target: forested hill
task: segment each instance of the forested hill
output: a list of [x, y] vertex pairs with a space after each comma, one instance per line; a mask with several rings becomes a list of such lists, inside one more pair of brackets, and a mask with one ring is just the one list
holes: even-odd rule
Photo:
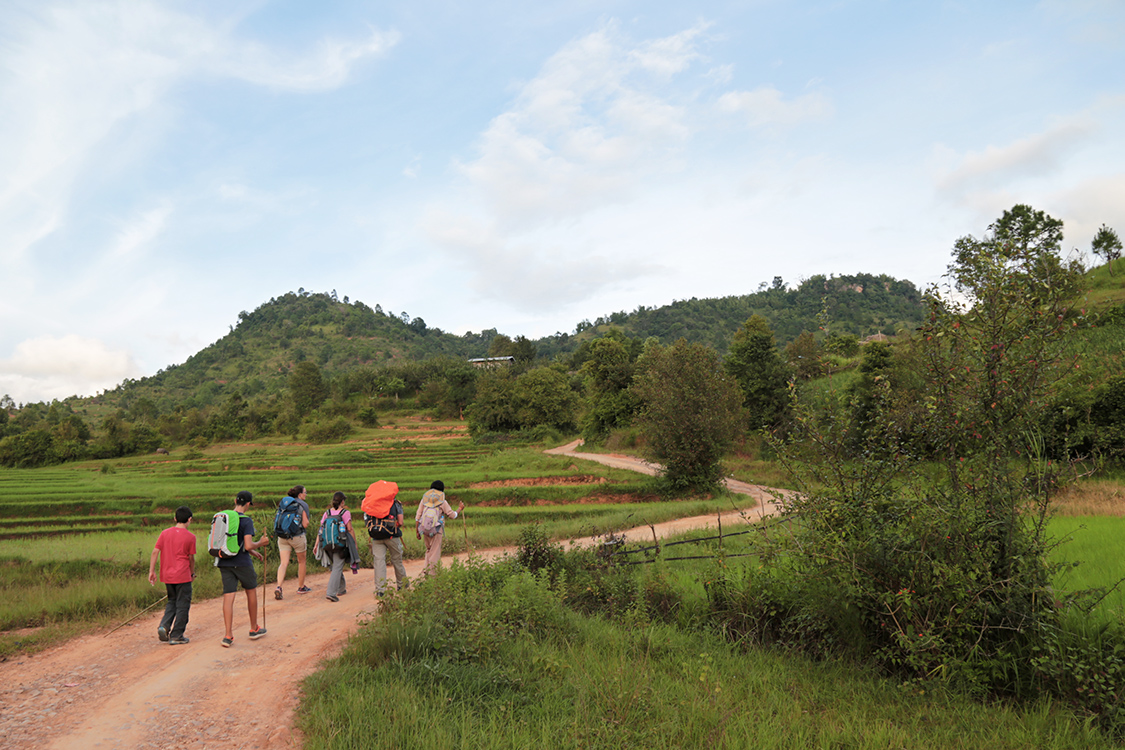
[[[163, 406], [205, 406], [235, 388], [245, 397], [281, 388], [296, 361], [313, 360], [326, 375], [352, 368], [422, 360], [441, 356], [463, 359], [486, 356], [499, 333], [494, 329], [457, 335], [427, 326], [423, 318], [398, 315], [332, 294], [308, 292], [302, 289], [270, 300], [251, 312], [242, 312], [229, 334], [179, 364], [137, 381], [128, 381], [110, 394], [145, 395]], [[734, 332], [755, 312], [771, 323], [782, 346], [804, 331], [816, 331], [826, 321], [828, 331], [862, 336], [918, 326], [922, 316], [921, 295], [912, 283], [885, 276], [862, 275], [830, 277], [815, 276], [788, 290], [780, 278], [770, 287], [748, 295], [724, 298], [680, 300], [665, 306], [618, 313], [578, 324], [574, 334], [561, 333], [532, 342], [540, 359], [566, 358], [582, 342], [615, 327], [632, 337], [655, 337], [669, 344], [682, 337], [725, 351]]]
[[[862, 338], [877, 333], [892, 335], [901, 329], [912, 330], [921, 324], [923, 317], [922, 294], [910, 281], [898, 280], [886, 275], [857, 274], [842, 276], [814, 276], [789, 289], [780, 277], [775, 277], [770, 287], [763, 285], [756, 293], [719, 298], [679, 300], [660, 307], [640, 307], [631, 313], [617, 312], [591, 322], [585, 321], [577, 327], [578, 341], [595, 336], [614, 326], [633, 338], [655, 337], [665, 343], [671, 343], [680, 338], [708, 344], [724, 353], [733, 333], [752, 315], [759, 314], [768, 320], [780, 345], [788, 344], [804, 331], [815, 332], [822, 328], [829, 333], [852, 333]], [[576, 337], [563, 334], [538, 341], [540, 355], [573, 351]]]
[[362, 302], [336, 298], [335, 294], [306, 292], [302, 289], [270, 300], [251, 312], [242, 312], [229, 334], [187, 359], [182, 365], [171, 366], [151, 377], [125, 383], [117, 390], [146, 391], [146, 395], [160, 403], [199, 407], [212, 402], [215, 396], [234, 387], [246, 397], [275, 390], [284, 383], [294, 363], [306, 360], [313, 361], [327, 374], [358, 366], [372, 366], [444, 356], [462, 358], [485, 356], [496, 330], [458, 336], [428, 327], [423, 319], [383, 312], [379, 305], [373, 309]]

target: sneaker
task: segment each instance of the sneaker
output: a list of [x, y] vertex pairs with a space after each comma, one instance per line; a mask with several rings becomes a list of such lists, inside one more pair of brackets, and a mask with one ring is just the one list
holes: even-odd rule
[[267, 631], [265, 627], [259, 627], [258, 629], [250, 632], [249, 637], [250, 639], [255, 640], [262, 637], [266, 635]]
[[190, 639], [186, 637], [182, 636], [177, 638], [172, 638], [168, 641], [170, 645], [181, 645], [189, 643]]
[[224, 637], [221, 642], [224, 648], [228, 648], [232, 646], [233, 642], [233, 638], [228, 638]]
[[302, 586], [297, 589], [297, 593], [300, 594], [308, 593], [312, 590], [310, 587], [306, 586]]
[[164, 642], [169, 642], [169, 634], [167, 629], [162, 625], [157, 628], [158, 637], [159, 641]]
[[337, 596], [331, 595], [327, 595], [326, 599], [333, 602], [338, 602], [339, 600]]
[[274, 592], [274, 596], [276, 600], [283, 600], [283, 592], [281, 587], [277, 587]]

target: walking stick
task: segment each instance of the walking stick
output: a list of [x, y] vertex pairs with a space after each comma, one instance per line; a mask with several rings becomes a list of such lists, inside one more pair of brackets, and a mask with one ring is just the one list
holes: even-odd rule
[[165, 601], [169, 597], [166, 595], [142, 610], [135, 615], [104, 634], [105, 637], [141, 616], [159, 604]]
[[262, 583], [261, 587], [262, 591], [262, 603], [261, 612], [262, 618], [260, 627], [265, 628], [266, 626], [266, 602], [267, 598], [266, 593], [266, 587], [267, 562], [268, 544], [262, 553], [263, 570], [262, 577]]

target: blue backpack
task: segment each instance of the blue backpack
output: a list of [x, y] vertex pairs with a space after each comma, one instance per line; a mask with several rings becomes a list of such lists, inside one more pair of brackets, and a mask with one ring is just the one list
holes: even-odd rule
[[282, 538], [291, 538], [302, 535], [305, 531], [301, 523], [301, 507], [295, 498], [287, 496], [280, 501], [274, 524], [275, 535]]
[[321, 548], [326, 551], [341, 551], [347, 549], [347, 533], [342, 514], [338, 515], [329, 514], [320, 528], [320, 536]]

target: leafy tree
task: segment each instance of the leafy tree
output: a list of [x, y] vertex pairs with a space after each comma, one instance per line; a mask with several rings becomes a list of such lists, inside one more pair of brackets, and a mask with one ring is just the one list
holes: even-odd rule
[[[903, 429], [889, 383], [883, 378], [872, 382], [867, 429], [857, 458], [847, 420], [829, 406], [827, 415], [799, 406], [790, 442], [776, 446], [795, 474], [798, 492], [786, 499], [787, 509], [802, 518], [783, 557], [790, 574], [766, 601], [779, 633], [788, 629], [791, 638], [869, 656], [886, 669], [911, 679], [943, 678], [984, 692], [1036, 696], [1041, 686], [1034, 677], [1050, 645], [1046, 634], [1058, 625], [1044, 525], [1053, 484], [1037, 430], [1044, 395], [1053, 377], [1066, 368], [1061, 346], [1075, 324], [1069, 305], [1076, 297], [1080, 269], [1060, 261], [1061, 223], [1027, 206], [1017, 206], [992, 225], [985, 238], [964, 237], [956, 242], [947, 291], [929, 291], [931, 316], [921, 332], [919, 365], [926, 377], [921, 426], [930, 453], [918, 454]], [[880, 352], [871, 358], [872, 373], [886, 366]], [[935, 476], [931, 458], [944, 470]], [[774, 620], [780, 598], [784, 613]]]
[[577, 400], [564, 373], [548, 367], [539, 367], [521, 374], [516, 378], [514, 391], [516, 419], [522, 429], [545, 425], [561, 430], [570, 430], [574, 429]]
[[773, 332], [765, 318], [755, 314], [735, 333], [723, 363], [724, 370], [737, 381], [742, 390], [749, 429], [771, 428], [781, 418], [788, 404], [788, 382], [791, 372], [778, 351]]
[[476, 385], [478, 373], [477, 369], [468, 365], [460, 364], [447, 370], [444, 377], [444, 387], [440, 402], [447, 413], [454, 414], [463, 420], [465, 408], [473, 401], [476, 391]]
[[785, 352], [787, 361], [794, 371], [798, 380], [809, 380], [820, 376], [823, 372], [823, 363], [821, 357], [821, 348], [813, 333], [808, 331], [802, 331], [800, 335], [786, 347]]
[[288, 383], [289, 393], [297, 415], [303, 418], [325, 401], [329, 394], [329, 390], [324, 382], [319, 367], [314, 363], [306, 360], [297, 363], [289, 377]]
[[519, 422], [516, 416], [515, 379], [507, 370], [494, 370], [482, 375], [478, 380], [476, 397], [466, 410], [470, 431], [475, 435], [487, 432], [505, 432], [519, 429]]
[[622, 336], [607, 336], [591, 341], [585, 348], [581, 372], [584, 378], [587, 399], [586, 412], [583, 418], [583, 433], [587, 440], [602, 440], [612, 429], [628, 425], [638, 411], [639, 403], [634, 393], [630, 389], [635, 371], [634, 360]]
[[1099, 229], [1092, 242], [1092, 250], [1095, 255], [1104, 259], [1108, 266], [1111, 275], [1113, 275], [1113, 262], [1121, 257], [1123, 246], [1120, 239], [1114, 230], [1103, 224]]
[[644, 406], [640, 418], [649, 453], [664, 464], [664, 478], [677, 490], [710, 490], [717, 486], [723, 475], [721, 459], [745, 426], [742, 406], [743, 396], [736, 380], [724, 372], [717, 352], [710, 347], [681, 339], [670, 347], [648, 346], [638, 365], [636, 390]]
[[466, 411], [471, 431], [475, 434], [486, 432], [505, 432], [545, 425], [564, 430], [572, 429], [574, 425], [577, 400], [564, 373], [551, 368], [539, 367], [516, 376], [510, 370], [497, 370], [481, 376], [478, 382], [476, 398]]

